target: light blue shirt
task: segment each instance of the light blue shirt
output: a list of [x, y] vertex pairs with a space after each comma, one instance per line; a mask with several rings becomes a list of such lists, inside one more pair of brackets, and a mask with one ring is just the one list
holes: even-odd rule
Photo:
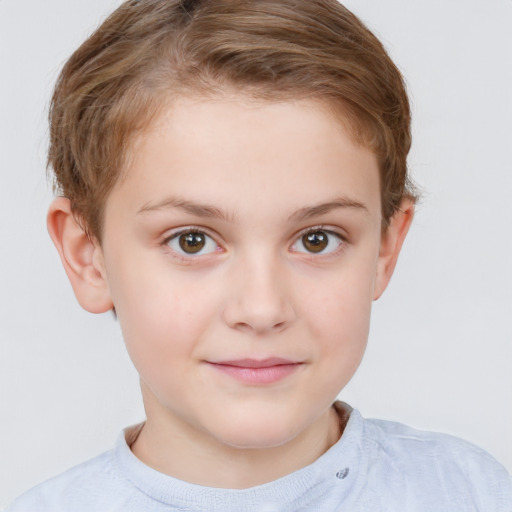
[[487, 453], [469, 443], [447, 435], [419, 431], [397, 423], [364, 418], [354, 409], [339, 441], [311, 465], [270, 483], [243, 490], [231, 490], [205, 487], [184, 482], [158, 472], [147, 466], [133, 455], [125, 439], [134, 433], [128, 429], [120, 436], [115, 448], [34, 488], [16, 500], [5, 512], [154, 512], [175, 511], [198, 512], [383, 512], [512, 512], [512, 481], [506, 470]]

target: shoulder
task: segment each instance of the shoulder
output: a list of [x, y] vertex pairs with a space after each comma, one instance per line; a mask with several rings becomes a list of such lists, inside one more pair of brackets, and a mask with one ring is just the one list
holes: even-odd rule
[[483, 464], [488, 466], [500, 473], [506, 471], [492, 456], [482, 449], [469, 442], [451, 435], [435, 432], [419, 430], [400, 423], [390, 421], [373, 419], [365, 419], [363, 425], [365, 439], [383, 451], [399, 456], [394, 460], [401, 460], [408, 464], [432, 459], [434, 456], [436, 461], [443, 461], [447, 464], [460, 465], [468, 471], [475, 470]]
[[510, 511], [512, 504], [512, 480], [506, 469], [488, 453], [467, 441], [445, 434], [418, 430], [399, 423], [382, 420], [369, 419], [363, 421], [363, 442], [367, 444], [369, 454], [375, 465], [397, 475], [406, 475], [408, 487], [412, 488], [416, 486], [435, 492], [444, 492], [474, 505], [476, 510], [495, 511]]
[[113, 469], [112, 452], [108, 451], [89, 461], [74, 467], [61, 474], [50, 479], [38, 485], [19, 497], [4, 512], [61, 512], [67, 511], [79, 512], [91, 509], [91, 505], [100, 502], [104, 507], [106, 498], [117, 488], [122, 484]]

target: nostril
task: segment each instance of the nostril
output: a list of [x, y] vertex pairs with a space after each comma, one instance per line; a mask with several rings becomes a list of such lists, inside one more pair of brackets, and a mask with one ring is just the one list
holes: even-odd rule
[[252, 330], [251, 326], [247, 323], [241, 322], [239, 322], [234, 325], [234, 328], [239, 330], [242, 331], [247, 331]]
[[258, 325], [254, 321], [253, 323], [243, 322], [238, 322], [234, 324], [234, 328], [242, 332], [247, 332], [258, 331], [265, 332], [263, 331], [270, 332], [277, 332], [281, 331], [285, 329], [287, 325], [287, 321], [284, 321], [273, 324], [275, 325], [270, 324], [270, 326], [266, 328], [264, 326]]
[[294, 311], [290, 303], [282, 293], [269, 293], [270, 287], [256, 287], [255, 285], [248, 288], [244, 288], [235, 295], [230, 296], [227, 300], [222, 313], [223, 320], [232, 328], [239, 330], [241, 332], [247, 332], [251, 331], [260, 333], [269, 332], [280, 332], [286, 329], [289, 324], [296, 317]]

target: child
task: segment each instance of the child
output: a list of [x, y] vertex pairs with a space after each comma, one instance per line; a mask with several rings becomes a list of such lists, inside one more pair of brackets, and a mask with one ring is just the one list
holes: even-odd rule
[[368, 334], [371, 303], [381, 295], [388, 284], [413, 215], [415, 196], [406, 174], [406, 158], [410, 145], [410, 113], [402, 77], [376, 39], [355, 17], [334, 0], [228, 1], [131, 0], [122, 5], [66, 63], [52, 101], [50, 159], [59, 192], [48, 213], [48, 227], [80, 304], [91, 313], [115, 310], [129, 353], [140, 376], [147, 421], [126, 430], [113, 450], [27, 492], [8, 511], [178, 510], [203, 511], [337, 511], [342, 510], [511, 511], [512, 485], [504, 469], [482, 450], [448, 436], [420, 432], [395, 423], [366, 419], [336, 398], [361, 362]]

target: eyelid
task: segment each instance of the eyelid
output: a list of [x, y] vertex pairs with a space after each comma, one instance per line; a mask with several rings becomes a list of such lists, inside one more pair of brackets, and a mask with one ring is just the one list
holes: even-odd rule
[[190, 260], [208, 256], [217, 251], [211, 251], [204, 254], [188, 254], [184, 252], [180, 252], [172, 248], [168, 243], [184, 234], [193, 233], [203, 234], [214, 242], [217, 248], [218, 249], [223, 247], [217, 240], [218, 237], [211, 233], [209, 229], [203, 227], [190, 225], [174, 229], [165, 233], [165, 235], [160, 243], [160, 245], [165, 247], [180, 259], [186, 260]]
[[293, 248], [303, 237], [309, 233], [313, 233], [321, 231], [334, 236], [340, 240], [340, 243], [338, 247], [332, 251], [315, 253], [307, 251], [303, 251], [295, 250], [295, 252], [317, 258], [324, 256], [326, 257], [338, 254], [344, 248], [348, 241], [346, 236], [340, 232], [339, 228], [335, 228], [327, 225], [319, 225], [313, 226], [304, 229], [295, 235], [292, 243], [290, 247]]

